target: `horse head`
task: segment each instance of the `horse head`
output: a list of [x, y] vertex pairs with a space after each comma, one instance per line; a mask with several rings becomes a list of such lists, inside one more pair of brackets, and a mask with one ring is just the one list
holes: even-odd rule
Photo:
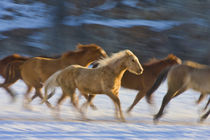
[[128, 71], [137, 75], [139, 75], [143, 73], [143, 68], [138, 59], [130, 50], [125, 50], [126, 54], [127, 54], [126, 63], [126, 64]]

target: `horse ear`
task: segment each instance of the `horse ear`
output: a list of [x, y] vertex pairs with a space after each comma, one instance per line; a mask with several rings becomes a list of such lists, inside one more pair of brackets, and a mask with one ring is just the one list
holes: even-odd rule
[[84, 47], [84, 45], [80, 43], [78, 43], [76, 47], [78, 49], [80, 49]]
[[169, 54], [167, 57], [171, 59], [175, 59], [177, 57], [173, 54]]
[[128, 50], [125, 50], [125, 51], [128, 56], [134, 55], [133, 54], [130, 50], [126, 49]]

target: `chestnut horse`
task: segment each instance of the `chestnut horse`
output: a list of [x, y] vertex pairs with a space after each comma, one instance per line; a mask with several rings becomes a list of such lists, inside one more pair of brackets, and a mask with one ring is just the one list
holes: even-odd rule
[[9, 71], [7, 69], [8, 65], [13, 62], [16, 61], [20, 62], [25, 61], [30, 58], [23, 56], [18, 55], [20, 54], [13, 54], [8, 56], [7, 56], [0, 60], [0, 74], [5, 80], [1, 85], [0, 83], [0, 87], [4, 88], [9, 94], [12, 98], [13, 102], [15, 99], [15, 95], [9, 88], [9, 86], [13, 84], [14, 83], [7, 82], [10, 80], [7, 77], [7, 76], [9, 73]]
[[[13, 55], [8, 56], [1, 60], [0, 63], [0, 73], [4, 78], [5, 79], [3, 83], [0, 84], [0, 87], [2, 87], [6, 89], [11, 97], [12, 97], [13, 101], [15, 100], [15, 94], [8, 88], [13, 84], [17, 81], [17, 80], [22, 79], [20, 69], [19, 67], [27, 60], [31, 58], [32, 57], [29, 57], [21, 56], [17, 54], [13, 54]], [[31, 86], [27, 86], [27, 92], [30, 92], [32, 88]], [[49, 58], [57, 58], [61, 56], [54, 56], [52, 57], [46, 57]]]
[[[154, 117], [154, 121], [158, 121], [161, 116], [162, 116], [165, 106], [169, 103], [172, 98], [176, 97], [181, 94], [188, 89], [192, 89], [201, 93], [199, 100], [197, 101], [198, 103], [202, 100], [201, 96], [205, 96], [206, 94], [210, 94], [210, 66], [200, 64], [192, 61], [187, 62], [180, 65], [177, 65], [163, 71], [158, 77], [151, 89], [147, 94], [148, 98], [150, 97], [156, 88], [155, 86], [158, 85], [167, 77], [168, 83], [168, 90], [166, 94], [163, 99], [161, 107], [159, 111]], [[200, 121], [202, 121], [207, 118], [210, 113], [210, 109], [201, 117]], [[206, 106], [209, 104], [208, 102]]]
[[136, 96], [132, 104], [128, 109], [127, 112], [130, 112], [137, 103], [145, 96], [147, 92], [152, 86], [158, 76], [162, 70], [168, 67], [170, 67], [176, 64], [180, 64], [181, 63], [181, 59], [172, 54], [171, 54], [166, 57], [166, 58], [159, 60], [154, 60], [145, 64], [142, 65], [144, 70], [143, 74], [141, 75], [135, 75], [127, 71], [125, 73], [123, 76], [121, 84], [122, 86], [123, 87], [131, 89], [138, 90], [139, 91]]
[[[53, 73], [70, 65], [74, 64], [78, 64], [82, 66], [87, 66], [94, 61], [107, 56], [106, 52], [100, 47], [94, 44], [82, 45], [80, 43], [75, 51], [70, 51], [65, 53], [60, 57], [56, 59], [39, 57], [35, 57], [30, 59], [26, 61], [21, 65], [20, 66], [21, 76], [24, 81], [27, 85], [35, 88], [35, 95], [34, 97], [38, 96], [42, 99], [43, 97], [41, 93], [42, 86], [46, 79], [48, 79]], [[25, 97], [27, 98], [29, 93], [30, 92], [27, 92]], [[47, 102], [48, 108], [52, 106], [48, 103]]]
[[84, 67], [77, 65], [73, 65], [59, 71], [54, 74], [46, 81], [45, 86], [45, 96], [44, 101], [48, 100], [47, 99], [47, 95], [48, 89], [54, 89], [58, 86], [62, 88], [63, 93], [61, 97], [57, 102], [56, 108], [59, 109], [59, 106], [66, 96], [70, 96], [73, 104], [75, 108], [81, 112], [82, 111], [78, 109], [78, 105], [75, 101], [75, 91], [77, 87], [81, 93], [89, 95], [89, 100], [85, 103], [86, 107], [89, 105], [96, 94], [105, 94], [111, 98], [114, 103], [116, 116], [120, 115], [120, 119], [124, 122], [124, 117], [121, 110], [120, 100], [119, 100], [118, 96], [121, 83], [121, 79], [125, 71], [127, 70], [135, 74], [140, 74], [144, 71], [137, 57], [129, 50], [125, 50], [114, 54], [110, 57], [99, 61], [98, 67], [93, 69]]

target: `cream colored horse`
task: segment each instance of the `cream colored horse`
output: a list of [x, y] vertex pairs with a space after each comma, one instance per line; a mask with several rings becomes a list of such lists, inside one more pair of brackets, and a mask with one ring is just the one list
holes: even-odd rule
[[73, 65], [59, 71], [54, 74], [46, 81], [45, 86], [45, 101], [47, 100], [47, 96], [48, 89], [53, 89], [56, 87], [61, 87], [63, 92], [61, 98], [57, 102], [56, 106], [58, 110], [60, 103], [68, 96], [71, 96], [71, 101], [76, 109], [77, 109], [81, 112], [78, 107], [78, 103], [75, 100], [75, 92], [76, 88], [84, 94], [90, 95], [88, 100], [85, 105], [88, 106], [91, 102], [93, 98], [96, 94], [105, 94], [111, 98], [115, 105], [115, 111], [117, 118], [119, 113], [121, 120], [124, 121], [124, 117], [122, 113], [121, 108], [120, 101], [118, 97], [120, 85], [121, 85], [121, 79], [123, 75], [126, 70], [136, 74], [142, 74], [143, 69], [137, 57], [129, 50], [125, 50], [114, 54], [110, 57], [99, 61], [99, 67], [92, 69], [88, 68], [77, 65]]

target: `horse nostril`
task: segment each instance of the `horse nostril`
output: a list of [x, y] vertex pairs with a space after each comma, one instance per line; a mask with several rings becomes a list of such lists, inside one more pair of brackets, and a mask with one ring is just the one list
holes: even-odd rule
[[142, 74], [143, 72], [142, 68], [141, 70], [140, 68], [137, 72], [138, 74]]
[[143, 73], [143, 69], [141, 69], [140, 72], [141, 75]]

